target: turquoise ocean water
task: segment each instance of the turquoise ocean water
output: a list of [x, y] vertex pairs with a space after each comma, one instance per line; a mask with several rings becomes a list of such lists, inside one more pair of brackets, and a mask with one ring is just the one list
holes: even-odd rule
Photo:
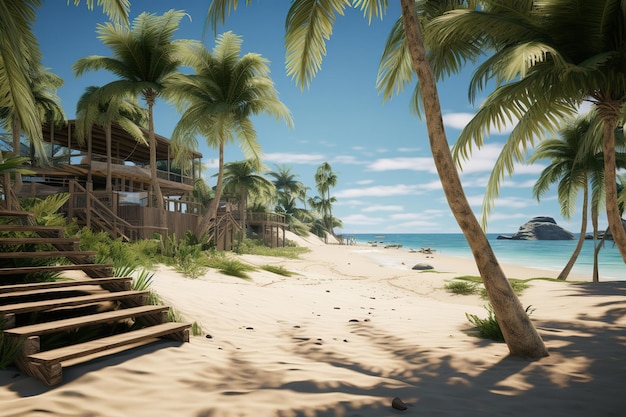
[[[501, 263], [531, 267], [557, 271], [561, 270], [569, 259], [576, 245], [577, 240], [565, 241], [533, 241], [501, 240], [497, 239], [498, 234], [488, 234], [489, 241], [498, 259]], [[393, 245], [401, 245], [403, 250], [430, 248], [445, 255], [472, 258], [471, 252], [463, 235], [459, 234], [351, 234], [343, 237], [352, 237], [360, 244], [366, 245], [370, 242], [376, 242], [378, 246]], [[613, 242], [606, 242], [599, 256], [599, 268], [600, 280], [626, 280], [626, 266]], [[583, 248], [573, 269], [573, 273], [591, 278], [593, 265], [593, 240], [586, 240]]]

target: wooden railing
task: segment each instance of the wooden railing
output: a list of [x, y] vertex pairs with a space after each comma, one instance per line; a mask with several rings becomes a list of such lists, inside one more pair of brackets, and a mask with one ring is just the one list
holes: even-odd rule
[[109, 205], [99, 200], [93, 193], [89, 192], [76, 181], [70, 181], [70, 199], [68, 202], [68, 218], [80, 217], [85, 221], [88, 228], [95, 226], [107, 232], [113, 236], [132, 241], [148, 236], [153, 233], [167, 234], [167, 228], [149, 225], [136, 226], [129, 223], [115, 214]]

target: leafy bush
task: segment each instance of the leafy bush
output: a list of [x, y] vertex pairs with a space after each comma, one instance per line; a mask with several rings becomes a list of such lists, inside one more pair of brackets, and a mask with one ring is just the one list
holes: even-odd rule
[[448, 291], [456, 294], [463, 295], [467, 295], [476, 294], [479, 290], [478, 284], [472, 282], [460, 281], [452, 281], [452, 282], [445, 284], [444, 288]]

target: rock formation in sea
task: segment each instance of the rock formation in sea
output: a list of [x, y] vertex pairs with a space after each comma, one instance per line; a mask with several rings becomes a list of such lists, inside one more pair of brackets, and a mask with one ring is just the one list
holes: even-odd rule
[[497, 239], [528, 240], [572, 240], [576, 238], [573, 234], [557, 224], [554, 218], [546, 216], [539, 216], [531, 219], [523, 225], [511, 236], [500, 235]]

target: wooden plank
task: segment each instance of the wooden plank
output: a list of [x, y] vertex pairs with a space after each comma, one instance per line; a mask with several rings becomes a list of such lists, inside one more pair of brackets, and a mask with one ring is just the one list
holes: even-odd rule
[[70, 257], [95, 257], [98, 253], [95, 251], [38, 251], [34, 252], [0, 252], [0, 258], [4, 259], [17, 258], [47, 258]]
[[[108, 274], [112, 274], [113, 268], [113, 264], [69, 264], [67, 265], [53, 265], [33, 266], [9, 268], [0, 268], [0, 276], [7, 275], [18, 275], [32, 273], [77, 270], [106, 270]], [[0, 284], [0, 292], [2, 292], [2, 287]]]
[[80, 243], [80, 238], [62, 238], [54, 237], [50, 238], [42, 237], [11, 237], [13, 238], [0, 237], [0, 244], [8, 245], [31, 244], [71, 244]]
[[47, 334], [77, 328], [84, 326], [113, 322], [122, 319], [147, 315], [160, 314], [170, 308], [166, 306], [159, 306], [147, 305], [142, 306], [105, 312], [66, 319], [24, 326], [16, 328], [6, 329], [5, 333], [13, 336], [24, 337]]
[[149, 291], [120, 291], [118, 292], [110, 292], [58, 299], [29, 302], [0, 306], [0, 315], [10, 313], [14, 314], [27, 313], [38, 311], [44, 311], [63, 307], [83, 305], [108, 301], [115, 301], [130, 298], [137, 298], [149, 295]]
[[0, 211], [0, 216], [9, 217], [24, 217], [33, 216], [33, 213], [24, 211], [18, 211], [2, 209]]
[[27, 356], [31, 361], [39, 363], [46, 363], [48, 366], [69, 360], [135, 343], [148, 339], [185, 331], [191, 326], [189, 324], [185, 324], [170, 322], [144, 328], [134, 331], [111, 336], [87, 342], [38, 353]]
[[58, 236], [62, 237], [64, 234], [64, 228], [61, 226], [34, 226], [26, 225], [6, 224], [2, 224], [0, 227], [0, 232], [55, 232]]
[[106, 278], [96, 278], [72, 280], [59, 281], [18, 284], [0, 286], [0, 294], [9, 293], [33, 289], [42, 289], [62, 287], [64, 288], [88, 285], [99, 285], [131, 281], [133, 277], [110, 277]]

